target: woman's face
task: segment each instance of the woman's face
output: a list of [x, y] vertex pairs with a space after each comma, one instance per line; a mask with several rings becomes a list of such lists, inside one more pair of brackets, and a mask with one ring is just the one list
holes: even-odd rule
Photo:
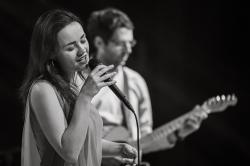
[[89, 44], [86, 38], [85, 32], [84, 31], [81, 25], [77, 22], [73, 22], [68, 25], [58, 32], [57, 37], [59, 47], [57, 57], [56, 55], [56, 60], [59, 64], [67, 76], [71, 76], [75, 71], [79, 71], [86, 70], [88, 65], [87, 65], [89, 61]]

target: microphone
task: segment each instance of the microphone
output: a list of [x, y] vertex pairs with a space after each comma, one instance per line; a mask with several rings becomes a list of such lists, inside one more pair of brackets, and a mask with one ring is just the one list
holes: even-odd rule
[[[109, 87], [118, 98], [133, 112], [134, 112], [132, 105], [130, 103], [127, 98], [115, 84], [111, 85]], [[94, 58], [92, 58], [91, 60], [90, 58], [89, 64], [89, 68], [92, 70], [98, 65], [102, 64], [98, 59]], [[104, 81], [111, 81], [111, 78], [109, 78]]]

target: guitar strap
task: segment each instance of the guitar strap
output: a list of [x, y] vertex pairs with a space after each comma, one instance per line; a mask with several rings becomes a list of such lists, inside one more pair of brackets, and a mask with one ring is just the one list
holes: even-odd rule
[[[123, 76], [123, 81], [124, 79], [123, 84], [123, 91], [129, 102], [129, 91], [128, 78], [127, 74], [124, 69], [125, 68], [122, 68]], [[128, 120], [126, 114], [127, 109], [124, 103], [122, 101], [121, 103], [121, 108], [123, 116], [123, 120], [122, 125], [126, 128], [128, 129], [128, 124], [127, 126]]]

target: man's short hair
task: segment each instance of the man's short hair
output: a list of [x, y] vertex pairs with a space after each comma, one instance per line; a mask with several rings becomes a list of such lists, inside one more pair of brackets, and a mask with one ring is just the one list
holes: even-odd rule
[[115, 30], [119, 28], [123, 28], [123, 27], [134, 30], [134, 26], [132, 22], [128, 16], [122, 11], [115, 8], [106, 8], [104, 9], [92, 12], [88, 20], [87, 29], [87, 36], [90, 44], [90, 48], [92, 51], [96, 51], [96, 49], [93, 42], [94, 42], [95, 37], [99, 36], [100, 37], [107, 43], [111, 38], [112, 37]]

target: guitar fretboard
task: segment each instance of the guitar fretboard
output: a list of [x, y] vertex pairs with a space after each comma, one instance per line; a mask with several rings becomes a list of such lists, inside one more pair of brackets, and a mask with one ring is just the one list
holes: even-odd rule
[[141, 142], [142, 146], [147, 144], [150, 142], [159, 140], [160, 139], [168, 137], [166, 136], [168, 135], [181, 127], [183, 123], [187, 118], [192, 116], [196, 114], [198, 114], [204, 112], [209, 113], [208, 110], [204, 109], [201, 107], [195, 107], [194, 109], [190, 111], [178, 118], [177, 118], [154, 130], [151, 134], [147, 135], [146, 136], [141, 138]]

